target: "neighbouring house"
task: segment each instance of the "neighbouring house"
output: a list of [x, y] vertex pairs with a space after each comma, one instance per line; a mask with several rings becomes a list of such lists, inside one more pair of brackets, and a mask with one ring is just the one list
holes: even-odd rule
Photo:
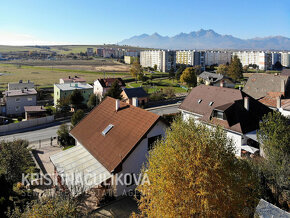
[[39, 118], [48, 116], [47, 115], [47, 111], [44, 106], [24, 106], [25, 115], [25, 119], [27, 120]]
[[[55, 168], [57, 175], [57, 180], [61, 185], [62, 188], [70, 190], [74, 194], [78, 194], [84, 191], [94, 190], [104, 190], [116, 196], [120, 196], [132, 190], [136, 187], [136, 179], [138, 179], [142, 165], [146, 163], [148, 152], [152, 147], [155, 141], [164, 136], [167, 125], [160, 116], [142, 109], [109, 97], [107, 97], [101, 104], [96, 107], [81, 121], [72, 129], [70, 133], [76, 140], [76, 146], [51, 156], [50, 158]], [[85, 180], [76, 179], [80, 177]]]
[[93, 92], [93, 87], [90, 85], [86, 83], [65, 83], [61, 84], [54, 84], [54, 105], [56, 106], [59, 100], [66, 97], [70, 96], [75, 89], [80, 90], [84, 98], [84, 99], [83, 103], [86, 104], [90, 96]]
[[8, 91], [15, 90], [29, 89], [33, 89], [34, 87], [34, 83], [29, 80], [28, 79], [27, 83], [24, 83], [23, 80], [19, 80], [19, 82], [17, 83], [8, 83]]
[[36, 106], [37, 95], [37, 91], [33, 88], [31, 89], [11, 90], [3, 92], [4, 94], [3, 98], [6, 106], [5, 111], [5, 115], [10, 116], [22, 116], [24, 113], [24, 106]]
[[123, 101], [129, 104], [136, 106], [144, 106], [148, 101], [148, 95], [145, 90], [141, 87], [136, 87], [138, 88], [125, 88], [122, 92], [121, 94]]
[[95, 95], [100, 97], [104, 97], [104, 96], [109, 89], [111, 88], [112, 84], [116, 81], [118, 81], [119, 86], [123, 89], [126, 87], [125, 82], [120, 78], [108, 78], [104, 79], [99, 79], [94, 82], [94, 93]]
[[69, 83], [86, 83], [86, 80], [83, 78], [78, 76], [74, 76], [74, 77], [69, 76], [68, 78], [61, 78], [59, 81], [60, 84]]
[[202, 82], [206, 85], [218, 86], [230, 88], [234, 88], [235, 87], [235, 83], [232, 79], [221, 74], [217, 74], [215, 73], [205, 71], [198, 75], [197, 78], [197, 82], [202, 83]]
[[290, 117], [290, 99], [281, 99], [281, 94], [276, 92], [268, 92], [267, 96], [263, 97], [264, 98], [259, 99], [259, 103], [260, 102], [264, 104], [270, 108], [276, 111], [279, 111], [282, 115]]
[[198, 122], [202, 122], [209, 126], [219, 126], [223, 127], [229, 139], [232, 139], [235, 147], [235, 154], [238, 156], [251, 153], [256, 153], [260, 148], [257, 139], [256, 132], [259, 127], [259, 123], [264, 115], [272, 111], [271, 109], [240, 90], [213, 86], [200, 85], [192, 89], [192, 90], [182, 103], [179, 108], [180, 111], [184, 120], [188, 120], [189, 118], [193, 118]]
[[279, 75], [262, 73], [255, 73], [251, 76], [250, 76], [246, 84], [243, 89], [244, 92], [256, 99], [260, 99], [268, 95], [270, 92], [280, 94], [280, 97], [286, 97], [290, 96], [290, 76]]

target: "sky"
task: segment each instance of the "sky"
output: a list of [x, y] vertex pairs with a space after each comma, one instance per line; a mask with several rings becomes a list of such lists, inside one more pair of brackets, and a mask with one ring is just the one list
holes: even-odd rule
[[212, 29], [218, 33], [231, 35], [244, 39], [280, 35], [290, 38], [290, 0], [0, 0], [0, 45], [32, 45], [75, 44], [112, 44], [131, 37], [145, 33], [152, 34], [156, 32], [164, 36], [173, 36], [182, 32], [187, 33], [201, 29]]

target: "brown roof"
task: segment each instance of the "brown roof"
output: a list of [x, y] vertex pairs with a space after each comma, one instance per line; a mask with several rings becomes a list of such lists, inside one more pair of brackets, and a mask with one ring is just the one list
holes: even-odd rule
[[287, 90], [287, 85], [289, 86], [290, 86], [290, 82], [287, 84], [287, 82], [289, 78], [288, 76], [270, 74], [261, 73], [255, 74], [251, 76], [250, 76], [244, 88], [243, 89], [244, 92], [256, 99], [259, 99], [267, 95], [268, 92], [279, 92], [283, 95], [286, 94], [282, 92], [282, 81], [283, 81], [285, 89], [286, 92]]
[[[274, 96], [268, 95], [264, 97], [260, 99], [259, 98], [259, 102], [260, 102], [270, 107], [272, 107], [276, 108], [277, 106], [277, 97], [282, 97], [280, 96]], [[282, 108], [287, 107], [290, 105], [290, 99], [281, 99], [281, 106]]]
[[286, 76], [290, 76], [290, 69], [283, 69], [280, 75]]
[[111, 86], [117, 79], [119, 86], [126, 86], [124, 82], [121, 78], [108, 78], [104, 79], [98, 79], [103, 88], [111, 87]]
[[[112, 98], [108, 97], [99, 105], [76, 126], [70, 132], [73, 137], [77, 140], [109, 171], [114, 171], [135, 147], [141, 141], [160, 118], [160, 116], [137, 107], [121, 102], [120, 103], [120, 108], [116, 113], [116, 100]], [[110, 123], [114, 127], [104, 136], [102, 132]]]
[[[246, 133], [255, 130], [259, 127], [259, 121], [262, 119], [263, 115], [269, 113], [271, 110], [267, 107], [243, 92], [239, 90], [221, 87], [201, 85], [192, 89], [192, 90], [182, 103], [179, 108], [186, 111], [191, 112], [200, 116], [200, 120], [207, 123], [211, 123], [216, 125], [220, 125], [225, 128], [234, 131], [241, 133]], [[222, 120], [213, 117], [213, 111], [215, 110], [224, 111], [226, 119]], [[249, 112], [244, 107], [244, 100], [245, 96], [249, 98]]]

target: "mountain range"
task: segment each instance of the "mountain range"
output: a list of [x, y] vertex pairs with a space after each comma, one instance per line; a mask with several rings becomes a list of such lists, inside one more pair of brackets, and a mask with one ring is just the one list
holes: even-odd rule
[[162, 36], [157, 33], [151, 34], [153, 35], [144, 34], [132, 37], [124, 40], [118, 43], [120, 45], [126, 45], [162, 49], [242, 49], [265, 50], [290, 50], [290, 38], [280, 36], [258, 37], [250, 39], [242, 39], [235, 37], [231, 35], [222, 35], [217, 33], [213, 30], [209, 29], [209, 30], [200, 29], [199, 31], [193, 31], [189, 33], [181, 33], [172, 37], [166, 36]]

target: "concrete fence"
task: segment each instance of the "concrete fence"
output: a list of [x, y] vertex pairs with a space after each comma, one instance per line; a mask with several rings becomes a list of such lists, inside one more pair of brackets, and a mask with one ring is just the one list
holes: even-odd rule
[[5, 125], [1, 125], [0, 128], [0, 133], [3, 133], [18, 130], [23, 129], [40, 125], [52, 122], [54, 121], [54, 115], [53, 115], [51, 116], [50, 116], [39, 118], [29, 120], [25, 121], [22, 121], [18, 123], [13, 123]]

